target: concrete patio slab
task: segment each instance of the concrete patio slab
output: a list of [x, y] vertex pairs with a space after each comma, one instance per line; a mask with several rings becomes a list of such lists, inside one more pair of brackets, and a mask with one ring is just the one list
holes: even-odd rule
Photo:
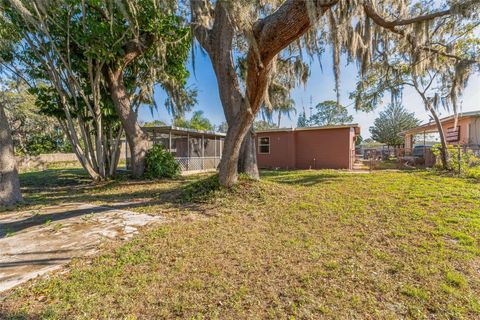
[[164, 222], [165, 218], [116, 209], [86, 204], [75, 203], [29, 211], [4, 214], [0, 215], [0, 292], [7, 290], [38, 276], [62, 267], [73, 258], [92, 254], [98, 251], [98, 246], [107, 239], [129, 239], [139, 232], [139, 228], [152, 224]]

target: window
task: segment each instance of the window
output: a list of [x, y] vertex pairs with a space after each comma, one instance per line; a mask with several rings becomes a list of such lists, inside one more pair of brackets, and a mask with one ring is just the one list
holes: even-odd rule
[[260, 137], [259, 140], [259, 153], [262, 154], [269, 154], [270, 152], [270, 138], [268, 137]]

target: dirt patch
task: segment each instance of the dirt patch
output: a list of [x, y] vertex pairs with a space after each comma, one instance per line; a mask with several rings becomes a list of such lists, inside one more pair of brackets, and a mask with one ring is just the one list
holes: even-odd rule
[[109, 239], [128, 239], [134, 236], [140, 228], [150, 224], [164, 222], [165, 218], [116, 209], [86, 204], [73, 203], [64, 205], [23, 212], [18, 212], [0, 216], [0, 292], [4, 291], [38, 276], [61, 267], [73, 258], [95, 253], [102, 242]]

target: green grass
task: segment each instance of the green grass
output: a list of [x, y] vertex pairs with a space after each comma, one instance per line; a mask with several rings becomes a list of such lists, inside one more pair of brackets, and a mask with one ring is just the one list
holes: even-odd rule
[[[262, 182], [244, 180], [230, 191], [221, 188], [207, 175], [155, 182], [119, 180], [92, 187], [79, 173], [68, 171], [47, 173], [69, 183], [51, 192], [50, 185], [43, 188], [37, 180], [22, 176], [29, 208], [69, 201], [89, 201], [110, 204], [122, 201], [137, 201], [126, 207], [132, 210], [170, 216], [172, 222], [146, 231], [127, 244], [117, 244], [93, 259], [78, 259], [70, 264], [70, 271], [13, 291], [0, 305], [4, 317], [64, 319], [120, 318], [125, 319], [185, 318], [190, 319], [306, 319], [310, 318], [371, 319], [425, 318], [446, 319], [480, 319], [480, 184], [469, 180], [436, 175], [426, 172], [375, 172], [371, 174], [353, 174], [334, 171], [263, 172]], [[37, 196], [50, 192], [50, 198]]]
[[[74, 202], [90, 203], [100, 205], [108, 205], [121, 209], [153, 214], [161, 213], [162, 215], [176, 217], [184, 215], [188, 210], [182, 209], [177, 205], [180, 197], [184, 198], [187, 196], [184, 187], [209, 176], [205, 175], [187, 176], [174, 179], [157, 181], [131, 180], [124, 174], [119, 173], [116, 179], [109, 180], [95, 185], [81, 168], [64, 168], [20, 173], [20, 180], [24, 203], [14, 208], [2, 209], [6, 211], [19, 210], [26, 211], [31, 210], [32, 212], [43, 207]], [[0, 216], [3, 210], [0, 209]]]

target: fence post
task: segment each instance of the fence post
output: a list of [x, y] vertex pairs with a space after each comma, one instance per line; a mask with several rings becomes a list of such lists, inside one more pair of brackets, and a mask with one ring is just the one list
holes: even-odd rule
[[217, 140], [215, 135], [214, 137], [214, 167], [216, 170], [217, 166]]
[[461, 148], [459, 145], [458, 150], [458, 174], [461, 175]]
[[187, 134], [187, 171], [189, 171], [190, 157], [190, 137], [188, 132]]
[[201, 146], [202, 160], [201, 162], [202, 170], [204, 170], [204, 136], [202, 133], [201, 140], [201, 144], [202, 144]]
[[129, 145], [127, 140], [125, 137], [125, 169], [127, 170], [130, 168], [128, 167], [132, 168], [131, 167], [130, 165], [129, 167], [129, 161], [130, 161], [132, 160], [128, 158], [129, 150]]

